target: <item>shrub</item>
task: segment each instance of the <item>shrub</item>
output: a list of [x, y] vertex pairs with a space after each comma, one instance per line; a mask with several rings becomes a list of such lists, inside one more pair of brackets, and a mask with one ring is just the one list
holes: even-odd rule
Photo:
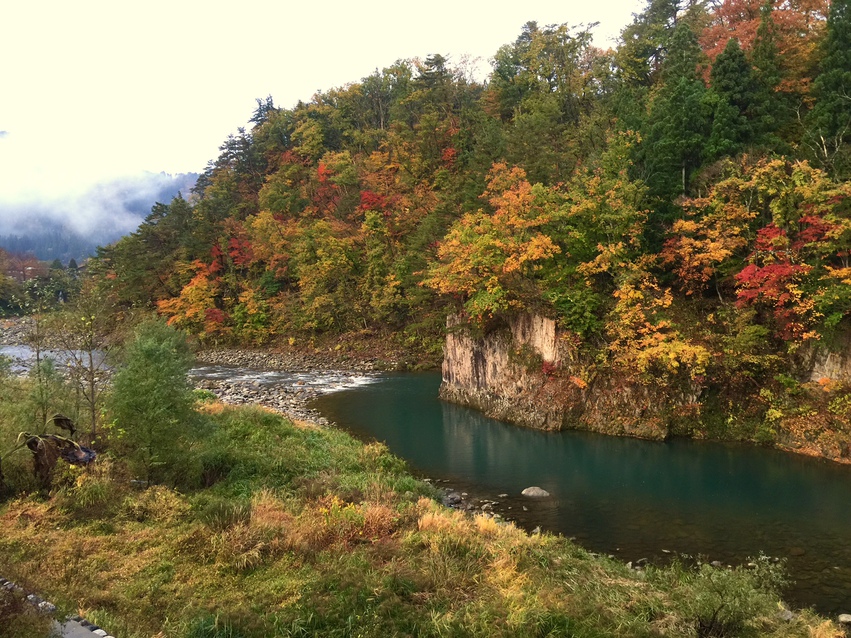
[[184, 336], [161, 321], [152, 321], [140, 325], [126, 351], [124, 364], [115, 374], [112, 394], [109, 401], [110, 412], [114, 420], [111, 429], [122, 445], [134, 468], [150, 482], [179, 481], [192, 474], [187, 469], [187, 455], [199, 418], [194, 409], [194, 399], [187, 373], [192, 363], [192, 356]]
[[63, 488], [57, 495], [57, 504], [65, 511], [77, 517], [84, 517], [91, 516], [104, 517], [108, 516], [116, 503], [120, 503], [118, 486], [111, 478], [101, 473], [92, 473], [84, 472], [79, 474], [73, 486]]

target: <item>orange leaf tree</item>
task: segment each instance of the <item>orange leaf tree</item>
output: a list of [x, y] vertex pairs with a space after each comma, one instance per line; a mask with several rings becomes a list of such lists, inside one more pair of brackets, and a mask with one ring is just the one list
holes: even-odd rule
[[459, 296], [471, 318], [481, 322], [502, 312], [527, 307], [541, 298], [536, 274], [543, 263], [561, 251], [553, 241], [539, 229], [551, 220], [552, 205], [548, 190], [540, 185], [530, 185], [522, 169], [497, 163], [491, 169], [487, 188], [483, 196], [491, 206], [493, 213], [481, 209], [465, 215], [454, 224], [438, 249], [439, 262], [430, 268], [424, 283], [439, 292]]

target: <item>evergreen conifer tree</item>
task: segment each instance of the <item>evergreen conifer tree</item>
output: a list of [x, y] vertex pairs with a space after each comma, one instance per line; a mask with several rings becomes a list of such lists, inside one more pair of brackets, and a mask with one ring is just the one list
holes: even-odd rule
[[753, 120], [753, 110], [757, 100], [758, 90], [751, 66], [740, 47], [737, 39], [731, 38], [725, 49], [716, 59], [711, 71], [711, 90], [709, 98], [713, 108], [713, 117], [711, 133], [706, 148], [706, 158], [713, 159], [726, 155], [730, 156], [739, 154], [754, 141], [756, 132]]
[[787, 129], [792, 121], [793, 108], [789, 103], [789, 98], [778, 90], [782, 79], [777, 42], [777, 30], [773, 15], [773, 6], [771, 0], [767, 0], [761, 9], [760, 24], [750, 53], [750, 57], [757, 93], [751, 109], [757, 144], [765, 148], [773, 149], [778, 152], [787, 152], [786, 145], [783, 141], [782, 132]]
[[701, 54], [696, 36], [688, 24], [681, 21], [676, 28], [672, 37], [667, 61], [662, 73], [663, 83], [650, 105], [649, 126], [645, 154], [648, 176], [647, 182], [654, 196], [670, 200], [680, 194], [687, 194], [689, 182], [693, 171], [700, 165], [709, 127], [706, 99], [706, 88], [697, 70]]
[[851, 137], [851, 0], [832, 0], [828, 19], [820, 72], [813, 84], [815, 104], [810, 116], [811, 128], [809, 137], [811, 146], [822, 163], [839, 178], [847, 177], [851, 169], [851, 152], [848, 147]]

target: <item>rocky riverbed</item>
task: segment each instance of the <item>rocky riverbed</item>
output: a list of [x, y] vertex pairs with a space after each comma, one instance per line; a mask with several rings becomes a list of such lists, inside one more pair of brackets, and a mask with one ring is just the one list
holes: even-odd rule
[[[375, 382], [379, 377], [378, 373], [367, 370], [360, 370], [313, 367], [304, 359], [296, 359], [290, 362], [282, 355], [262, 356], [263, 366], [255, 366], [251, 360], [253, 353], [237, 352], [233, 359], [217, 354], [215, 364], [203, 361], [190, 371], [190, 376], [197, 388], [212, 392], [222, 402], [235, 405], [246, 404], [257, 404], [281, 413], [296, 421], [306, 421], [323, 426], [328, 425], [327, 420], [315, 410], [308, 407], [308, 403], [319, 395]], [[272, 368], [271, 360], [278, 364]]]
[[258, 404], [279, 412], [294, 420], [326, 425], [328, 421], [316, 411], [307, 406], [308, 402], [322, 394], [374, 382], [378, 377], [377, 369], [386, 369], [388, 362], [375, 359], [358, 359], [332, 351], [313, 351], [270, 352], [233, 349], [202, 350], [196, 356], [198, 364], [190, 373], [196, 387], [213, 392], [221, 401], [230, 404]]

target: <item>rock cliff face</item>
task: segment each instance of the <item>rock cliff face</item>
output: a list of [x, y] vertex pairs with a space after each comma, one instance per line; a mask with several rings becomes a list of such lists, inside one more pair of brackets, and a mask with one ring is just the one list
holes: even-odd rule
[[642, 383], [612, 370], [600, 371], [590, 360], [584, 360], [573, 343], [557, 329], [554, 321], [540, 316], [521, 315], [509, 320], [506, 327], [481, 336], [474, 336], [454, 318], [449, 319], [443, 366], [443, 381], [439, 395], [445, 400], [477, 408], [491, 417], [545, 430], [577, 429], [652, 439], [665, 439], [670, 433], [672, 420], [697, 400], [694, 391], [673, 392], [671, 388]]
[[799, 364], [803, 371], [802, 375], [806, 380], [817, 381], [824, 379], [829, 379], [836, 382], [851, 384], [851, 330], [845, 330], [831, 350], [819, 345], [812, 347], [804, 347], [798, 356]]
[[706, 405], [711, 392], [687, 380], [637, 378], [629, 373], [601, 365], [580, 350], [568, 335], [558, 330], [553, 320], [531, 315], [521, 315], [508, 320], [504, 327], [479, 336], [472, 333], [456, 319], [449, 318], [440, 398], [479, 409], [491, 417], [543, 430], [579, 429], [608, 434], [662, 440], [674, 434], [759, 442], [797, 453], [822, 457], [843, 463], [851, 463], [851, 409], [845, 406], [851, 399], [851, 329], [831, 351], [819, 346], [801, 348], [790, 365], [801, 382], [792, 398], [776, 382], [763, 397], [762, 387], [716, 388], [715, 393], [726, 392], [727, 405], [734, 408], [728, 415]]

